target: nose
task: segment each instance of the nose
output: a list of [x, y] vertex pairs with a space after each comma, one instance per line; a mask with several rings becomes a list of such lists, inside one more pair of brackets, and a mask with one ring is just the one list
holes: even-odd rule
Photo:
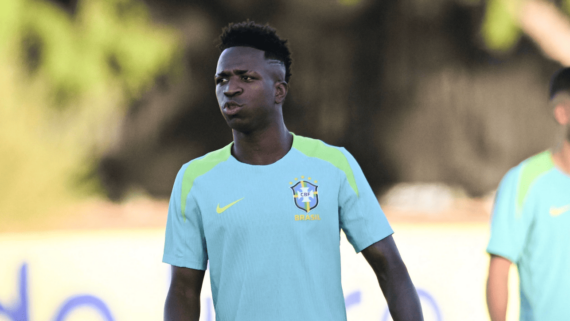
[[237, 81], [230, 79], [229, 80], [225, 90], [224, 91], [224, 95], [227, 97], [233, 97], [238, 95], [242, 93], [243, 92], [243, 88], [240, 87]]

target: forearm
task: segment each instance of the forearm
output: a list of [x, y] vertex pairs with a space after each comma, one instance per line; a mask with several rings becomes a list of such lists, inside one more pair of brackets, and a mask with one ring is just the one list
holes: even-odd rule
[[384, 274], [377, 275], [378, 280], [381, 288], [387, 301], [390, 313], [394, 321], [416, 321], [423, 320], [423, 316], [419, 299], [417, 292], [413, 284], [406, 268], [402, 261], [401, 265], [392, 267], [386, 270]]
[[489, 274], [487, 282], [487, 304], [491, 320], [494, 321], [505, 321], [508, 301], [508, 277], [510, 265], [509, 261], [501, 257], [496, 256], [492, 256], [489, 268]]
[[419, 298], [409, 275], [406, 267], [391, 235], [365, 248], [362, 253], [371, 266], [376, 275], [383, 293], [387, 301], [390, 312], [394, 321], [423, 321], [423, 316]]
[[165, 304], [164, 315], [164, 321], [198, 321], [200, 316], [200, 298], [196, 295], [186, 293], [182, 290], [177, 290], [171, 288], [168, 293]]

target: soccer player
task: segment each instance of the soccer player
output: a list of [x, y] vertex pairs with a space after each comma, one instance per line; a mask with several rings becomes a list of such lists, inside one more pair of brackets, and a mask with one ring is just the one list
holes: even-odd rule
[[555, 119], [563, 128], [563, 142], [552, 151], [548, 150], [531, 157], [510, 170], [500, 183], [494, 207], [491, 228], [491, 235], [487, 250], [491, 255], [487, 285], [487, 304], [492, 321], [505, 321], [508, 296], [508, 276], [511, 263], [516, 263], [519, 273], [520, 299], [520, 320], [542, 320], [555, 321], [570, 320], [570, 68], [563, 68], [553, 75], [550, 86], [550, 103]]
[[165, 320], [198, 320], [200, 313], [200, 290], [209, 259], [211, 286], [217, 320], [254, 321], [325, 321], [347, 320], [341, 283], [340, 254], [340, 228], [344, 231], [356, 252], [362, 252], [376, 274], [394, 320], [423, 320], [418, 296], [392, 237], [393, 232], [357, 162], [345, 149], [328, 145], [318, 140], [295, 135], [287, 130], [283, 120], [282, 106], [288, 92], [292, 61], [286, 41], [279, 38], [273, 28], [249, 21], [230, 25], [221, 34], [220, 55], [215, 76], [216, 94], [221, 112], [233, 134], [233, 142], [222, 149], [209, 153], [182, 166], [175, 180], [169, 208], [163, 261], [172, 265], [172, 279], [165, 305]]

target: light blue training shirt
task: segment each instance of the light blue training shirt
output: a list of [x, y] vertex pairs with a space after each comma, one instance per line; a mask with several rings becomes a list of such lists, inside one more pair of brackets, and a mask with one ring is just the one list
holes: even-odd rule
[[373, 192], [355, 159], [344, 148], [334, 147], [317, 140], [294, 135], [293, 146], [283, 158], [270, 165], [251, 165], [239, 162], [231, 154], [232, 144], [183, 165], [176, 178], [169, 206], [163, 262], [180, 267], [205, 270], [209, 261], [212, 294], [217, 321], [288, 321], [347, 320], [341, 281], [340, 248], [340, 229], [344, 232], [357, 253], [391, 234], [392, 230]]
[[491, 236], [487, 249], [488, 253], [504, 257], [517, 265], [520, 279], [520, 320], [529, 321], [565, 321], [570, 320], [570, 176], [555, 168], [550, 151], [545, 151], [526, 160], [508, 172], [500, 184], [495, 202], [491, 227]]

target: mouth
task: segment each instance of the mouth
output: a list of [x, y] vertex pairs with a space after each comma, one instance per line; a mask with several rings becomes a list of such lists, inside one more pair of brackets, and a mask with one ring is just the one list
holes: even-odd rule
[[231, 116], [232, 116], [238, 113], [241, 109], [243, 105], [241, 105], [233, 101], [231, 101], [226, 103], [225, 102], [223, 110], [226, 115]]

